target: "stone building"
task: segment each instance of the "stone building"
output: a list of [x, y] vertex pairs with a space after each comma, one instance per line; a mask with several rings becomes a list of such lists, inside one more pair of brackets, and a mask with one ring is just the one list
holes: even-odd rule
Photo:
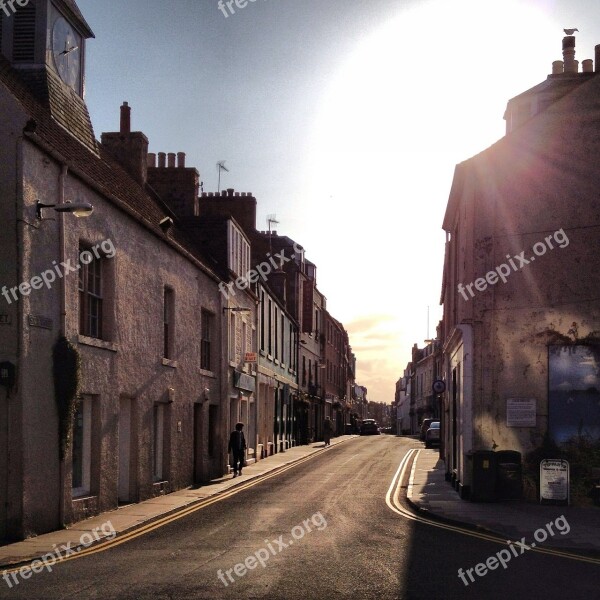
[[[106, 135], [97, 143], [83, 97], [86, 39], [94, 35], [73, 0], [33, 1], [2, 22], [0, 69], [0, 213], [5, 228], [0, 239], [0, 287], [7, 293], [0, 297], [0, 363], [4, 364], [0, 400], [0, 539], [13, 539], [46, 532], [126, 502], [142, 500], [221, 475], [227, 460], [222, 430], [221, 382], [223, 302], [217, 274], [206, 265], [203, 255], [188, 244], [172, 210], [148, 184], [147, 139], [141, 132], [131, 132], [128, 106], [123, 107], [120, 132]], [[78, 396], [71, 393], [78, 374], [80, 380]], [[94, 212], [86, 219], [75, 218], [92, 207]]]
[[559, 443], [579, 433], [600, 439], [599, 350], [600, 312], [598, 259], [600, 218], [598, 155], [600, 151], [600, 77], [600, 47], [596, 47], [596, 72], [591, 60], [584, 61], [581, 73], [575, 60], [575, 37], [569, 36], [563, 39], [564, 60], [553, 63], [553, 72], [545, 81], [510, 101], [506, 110], [507, 134], [493, 146], [456, 167], [443, 225], [447, 235], [442, 301], [444, 306], [443, 352], [447, 390], [444, 403], [445, 458], [448, 474], [460, 489], [471, 485], [465, 457], [472, 450], [487, 449], [529, 451], [540, 446], [546, 433]]

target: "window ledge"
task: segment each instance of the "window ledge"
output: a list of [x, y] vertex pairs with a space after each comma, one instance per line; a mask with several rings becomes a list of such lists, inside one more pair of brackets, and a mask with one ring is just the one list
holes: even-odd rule
[[78, 335], [78, 343], [84, 345], [106, 350], [114, 352], [118, 352], [118, 344], [111, 342], [99, 339], [81, 335]]
[[72, 499], [72, 503], [78, 503], [83, 502], [89, 500], [95, 499], [98, 497], [87, 491], [80, 491], [77, 489], [73, 489], [72, 494], [73, 494]]
[[178, 367], [178, 363], [176, 360], [166, 359], [168, 358], [163, 358], [162, 361], [162, 365], [165, 366], [172, 368], [176, 368]]
[[205, 369], [200, 369], [200, 374], [203, 376], [212, 378], [216, 378], [216, 374], [212, 371], [204, 370]]
[[265, 351], [261, 349], [262, 350], [259, 350], [260, 355], [264, 357], [265, 356], [267, 355]]

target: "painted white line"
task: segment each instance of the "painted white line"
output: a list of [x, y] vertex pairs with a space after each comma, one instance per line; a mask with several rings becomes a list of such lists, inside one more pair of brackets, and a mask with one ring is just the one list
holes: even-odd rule
[[[411, 449], [402, 459], [398, 468], [394, 475], [386, 496], [386, 503], [393, 512], [409, 520], [418, 522], [429, 526], [454, 532], [462, 535], [496, 543], [505, 547], [510, 543], [503, 538], [493, 534], [488, 534], [474, 531], [453, 525], [431, 520], [405, 509], [400, 502], [401, 483], [411, 458], [416, 454], [411, 471], [411, 481], [414, 476], [416, 461], [421, 450]], [[583, 556], [564, 551], [547, 548], [536, 547], [530, 550], [534, 552], [593, 564], [600, 564], [600, 559]]]

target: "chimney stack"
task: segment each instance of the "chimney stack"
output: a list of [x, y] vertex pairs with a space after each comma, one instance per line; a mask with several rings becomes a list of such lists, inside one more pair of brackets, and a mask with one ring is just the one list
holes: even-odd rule
[[101, 143], [114, 157], [119, 164], [141, 185], [145, 185], [147, 181], [148, 155], [148, 140], [142, 132], [131, 132], [131, 109], [126, 101], [120, 108], [120, 130], [116, 132], [101, 133]]
[[564, 73], [578, 73], [578, 63], [575, 59], [575, 36], [565, 36], [562, 43], [563, 47]]
[[198, 216], [199, 210], [199, 202], [200, 182], [198, 169], [192, 167], [186, 168], [185, 163], [186, 154], [183, 152], [173, 153], [158, 152], [158, 165], [149, 165], [148, 174], [148, 183], [178, 217], [191, 217]]
[[128, 102], [123, 102], [123, 103], [120, 109], [120, 134], [131, 134], [131, 107], [129, 107]]
[[598, 73], [600, 72], [600, 44], [595, 46], [595, 72]]

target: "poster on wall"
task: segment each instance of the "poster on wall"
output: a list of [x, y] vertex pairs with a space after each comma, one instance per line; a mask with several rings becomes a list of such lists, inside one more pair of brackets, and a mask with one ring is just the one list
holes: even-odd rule
[[536, 406], [537, 403], [535, 398], [508, 398], [506, 401], [506, 421], [507, 427], [536, 427], [536, 417], [537, 413]]
[[563, 443], [577, 436], [584, 436], [596, 441], [600, 439], [600, 347], [583, 345], [566, 345], [562, 346], [549, 346], [549, 428], [550, 434], [556, 443]]
[[570, 498], [570, 471], [569, 464], [566, 460], [556, 459], [546, 459], [541, 461], [540, 466], [540, 502], [544, 504], [569, 504]]

